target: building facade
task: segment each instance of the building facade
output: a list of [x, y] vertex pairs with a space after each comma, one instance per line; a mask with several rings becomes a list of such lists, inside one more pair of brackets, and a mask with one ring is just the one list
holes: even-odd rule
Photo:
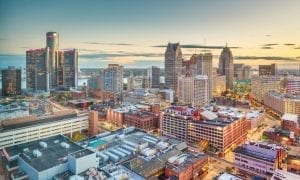
[[300, 97], [295, 95], [287, 94], [283, 93], [269, 92], [270, 93], [266, 93], [264, 97], [264, 104], [266, 108], [281, 116], [286, 113], [296, 114], [300, 116]]
[[150, 82], [151, 88], [159, 88], [160, 86], [160, 68], [156, 66], [152, 66], [151, 68], [148, 68], [147, 75]]
[[20, 95], [21, 93], [21, 69], [17, 69], [14, 67], [10, 66], [7, 69], [3, 69], [2, 72], [2, 96], [11, 96]]
[[226, 91], [226, 76], [217, 74], [213, 76], [213, 80], [212, 95], [215, 96], [221, 96], [221, 93], [225, 91]]
[[178, 82], [178, 99], [180, 103], [185, 104], [190, 104], [193, 106], [197, 107], [201, 107], [208, 103], [209, 101], [208, 79], [207, 75], [199, 75], [194, 77], [184, 76], [179, 77]]
[[284, 84], [285, 92], [288, 93], [299, 94], [300, 96], [300, 76], [286, 76], [284, 79]]
[[195, 74], [200, 75], [207, 75], [208, 79], [208, 99], [211, 100], [212, 98], [213, 79], [213, 62], [212, 64], [213, 55], [210, 53], [206, 53], [204, 54], [200, 54], [196, 56], [196, 59], [197, 73]]
[[179, 43], [168, 43], [165, 53], [165, 86], [172, 89], [176, 91], [177, 85], [178, 76], [182, 74], [182, 62], [183, 60], [182, 55], [181, 48]]
[[259, 65], [259, 76], [270, 75], [277, 75], [277, 64], [274, 63], [270, 65]]
[[282, 78], [279, 76], [253, 76], [251, 79], [251, 94], [252, 98], [261, 103], [263, 103], [265, 94], [271, 91], [278, 92], [280, 92], [281, 88], [281, 82]]
[[118, 64], [109, 64], [108, 67], [100, 71], [100, 76], [103, 76], [104, 79], [103, 90], [109, 92], [121, 93], [123, 90], [123, 66], [119, 66]]
[[233, 60], [233, 56], [231, 51], [230, 48], [226, 46], [227, 47], [224, 47], [221, 53], [219, 60], [219, 66], [218, 70], [219, 74], [227, 76], [226, 77], [226, 89], [231, 89], [233, 84], [234, 70]]

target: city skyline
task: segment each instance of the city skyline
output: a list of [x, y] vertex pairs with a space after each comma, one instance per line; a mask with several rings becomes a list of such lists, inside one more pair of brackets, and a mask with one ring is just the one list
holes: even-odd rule
[[[44, 33], [51, 31], [58, 32], [61, 36], [61, 49], [76, 47], [79, 51], [79, 61], [83, 64], [88, 64], [92, 67], [103, 64], [116, 63], [137, 67], [142, 66], [144, 61], [152, 65], [158, 63], [162, 65], [165, 48], [168, 42], [180, 42], [184, 57], [187, 61], [192, 54], [197, 53], [211, 52], [214, 56], [214, 66], [216, 66], [218, 57], [226, 42], [233, 52], [235, 63], [244, 63], [253, 66], [274, 62], [291, 67], [300, 62], [300, 41], [296, 38], [300, 36], [300, 26], [296, 19], [300, 2], [296, 1], [285, 2], [281, 1], [234, 1], [216, 2], [194, 1], [171, 1], [156, 2], [146, 1], [98, 1], [91, 0], [84, 3], [63, 1], [42, 2], [33, 0], [26, 0], [22, 1], [1, 1], [0, 34], [0, 55], [25, 55], [26, 50], [34, 48], [42, 48], [46, 46], [44, 42]], [[4, 63], [1, 57], [0, 64]]]

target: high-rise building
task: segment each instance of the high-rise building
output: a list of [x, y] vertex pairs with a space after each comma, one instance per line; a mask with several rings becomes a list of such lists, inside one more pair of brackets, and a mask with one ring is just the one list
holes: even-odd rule
[[260, 76], [265, 75], [277, 75], [277, 64], [275, 63], [268, 65], [259, 65], [259, 74]]
[[50, 48], [49, 49], [49, 66], [50, 78], [49, 76], [50, 82], [50, 90], [58, 85], [58, 62], [59, 56], [58, 58], [59, 51], [58, 53], [59, 47], [59, 36], [57, 32], [47, 32], [46, 35], [46, 47]]
[[21, 69], [16, 69], [15, 67], [11, 66], [9, 66], [8, 69], [3, 69], [2, 72], [2, 96], [9, 96], [20, 95], [21, 93]]
[[251, 66], [243, 64], [234, 64], [234, 76], [235, 80], [245, 80], [250, 79], [251, 75]]
[[208, 79], [208, 99], [210, 100], [212, 98], [212, 94], [213, 78], [213, 66], [212, 62], [213, 56], [211, 53], [206, 53], [204, 54], [198, 54], [196, 57], [197, 75], [207, 75]]
[[88, 79], [87, 83], [89, 88], [92, 89], [102, 90], [103, 88], [104, 79], [103, 76], [97, 75], [97, 76], [95, 75], [93, 76], [92, 76]]
[[180, 76], [178, 80], [178, 99], [180, 103], [186, 104], [190, 104], [195, 107], [202, 107], [206, 104], [207, 104], [209, 100], [208, 95], [209, 97], [208, 86], [208, 79], [207, 75], [199, 75], [194, 77], [188, 76]]
[[57, 76], [58, 80], [57, 84], [58, 86], [73, 87], [77, 87], [78, 79], [78, 51], [75, 49], [72, 49], [68, 50], [63, 50], [59, 51], [59, 61], [57, 71]]
[[267, 93], [271, 91], [278, 92], [280, 92], [281, 88], [281, 82], [282, 78], [279, 76], [253, 76], [251, 79], [251, 96], [257, 101], [261, 103], [263, 103], [263, 99], [266, 94]]
[[227, 76], [226, 77], [226, 89], [231, 89], [233, 84], [234, 70], [233, 60], [233, 56], [231, 51], [229, 47], [225, 46], [227, 47], [224, 47], [221, 53], [219, 60], [219, 66], [218, 71], [219, 69], [219, 74]]
[[118, 64], [109, 64], [107, 68], [100, 71], [100, 76], [103, 76], [104, 78], [104, 91], [112, 92], [121, 93], [123, 89], [123, 66], [119, 66]]
[[38, 91], [36, 90], [48, 91], [55, 88], [59, 86], [70, 87], [77, 87], [78, 77], [78, 52], [76, 49], [68, 50], [59, 50], [59, 37], [58, 33], [54, 32], [47, 32], [46, 35], [46, 48], [39, 49], [35, 50], [29, 50], [26, 52], [27, 80], [27, 89], [29, 90]]
[[182, 62], [183, 60], [182, 55], [181, 48], [179, 43], [168, 43], [167, 48], [165, 52], [165, 86], [172, 89], [176, 91], [177, 85], [178, 76], [181, 75], [182, 71]]
[[155, 66], [150, 67], [152, 68], [148, 68], [147, 73], [149, 81], [150, 79], [151, 88], [159, 88], [160, 86], [160, 68]]
[[28, 90], [37, 91], [49, 91], [49, 70], [48, 66], [49, 60], [49, 48], [41, 48], [43, 49], [38, 49], [30, 50], [26, 51], [26, 87]]

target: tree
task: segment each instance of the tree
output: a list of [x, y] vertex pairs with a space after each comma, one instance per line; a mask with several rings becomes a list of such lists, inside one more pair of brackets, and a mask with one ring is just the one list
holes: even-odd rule
[[72, 137], [72, 139], [74, 142], [78, 142], [86, 138], [87, 137], [83, 134], [79, 132], [75, 132]]

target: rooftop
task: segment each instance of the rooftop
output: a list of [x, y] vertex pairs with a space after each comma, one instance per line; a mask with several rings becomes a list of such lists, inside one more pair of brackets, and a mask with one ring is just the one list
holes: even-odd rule
[[296, 123], [298, 123], [298, 115], [296, 114], [285, 113], [282, 117], [281, 119], [284, 120], [292, 121]]
[[195, 163], [195, 162], [199, 161], [203, 161], [208, 158], [208, 156], [203, 154], [204, 155], [200, 155], [189, 153], [185, 153], [177, 156], [174, 156], [168, 159], [166, 168], [172, 169], [175, 172], [179, 173], [185, 170]]
[[51, 122], [64, 120], [69, 119], [76, 117], [77, 117], [77, 114], [75, 113], [71, 113], [71, 114], [55, 116], [50, 116], [41, 118], [37, 120], [28, 122], [21, 122], [17, 124], [11, 124], [4, 126], [3, 127], [3, 131], [10, 131], [14, 129], [23, 128], [36, 125], [49, 123]]
[[66, 137], [61, 135], [51, 137], [47, 138], [17, 145], [6, 148], [4, 149], [7, 153], [8, 157], [20, 156], [18, 157], [23, 160], [33, 168], [40, 172], [50, 168], [67, 162], [67, 158], [68, 154], [73, 154], [71, 153], [77, 152], [84, 149], [80, 146], [72, 142]]
[[271, 179], [272, 180], [279, 180], [277, 179], [284, 180], [293, 180], [300, 179], [300, 175], [299, 175], [285, 171], [277, 169], [276, 170]]
[[83, 149], [81, 150], [80, 150], [70, 154], [72, 156], [77, 159], [78, 158], [80, 158], [90, 154], [93, 154], [94, 152], [88, 149]]

